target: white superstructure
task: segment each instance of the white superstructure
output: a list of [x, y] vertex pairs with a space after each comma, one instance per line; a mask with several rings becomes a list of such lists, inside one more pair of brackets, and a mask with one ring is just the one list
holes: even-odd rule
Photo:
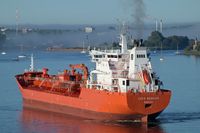
[[96, 63], [96, 69], [90, 72], [90, 77], [87, 84], [89, 88], [94, 88], [102, 90], [105, 90], [113, 92], [126, 92], [130, 91], [135, 92], [154, 92], [158, 90], [161, 84], [161, 83], [156, 76], [152, 69], [151, 63], [148, 57], [146, 48], [144, 47], [140, 47], [136, 46], [129, 50], [127, 48], [127, 44], [126, 33], [125, 35], [124, 33], [120, 35], [120, 43], [121, 49], [117, 50], [95, 50], [95, 49], [90, 51], [90, 55], [92, 56], [92, 61]]

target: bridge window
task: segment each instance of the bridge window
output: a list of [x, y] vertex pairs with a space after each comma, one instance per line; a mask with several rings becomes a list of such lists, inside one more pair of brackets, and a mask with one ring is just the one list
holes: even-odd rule
[[102, 58], [102, 55], [94, 55], [95, 58]]
[[131, 60], [133, 60], [133, 54], [131, 54]]
[[122, 55], [118, 55], [118, 58], [122, 58]]
[[137, 54], [137, 58], [145, 58], [145, 54]]
[[122, 84], [125, 85], [125, 81], [123, 81]]
[[107, 55], [108, 58], [117, 58], [119, 56], [115, 55]]
[[126, 83], [127, 86], [129, 86], [129, 80], [127, 80]]
[[131, 85], [130, 84], [130, 81], [128, 80], [123, 80], [122, 83], [122, 85], [127, 86]]

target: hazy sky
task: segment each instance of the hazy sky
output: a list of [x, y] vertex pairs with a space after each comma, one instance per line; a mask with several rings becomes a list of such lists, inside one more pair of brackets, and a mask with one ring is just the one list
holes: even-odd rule
[[[18, 7], [19, 13], [19, 23], [24, 24], [105, 24], [116, 23], [117, 19], [123, 20], [127, 20], [131, 21], [131, 14], [133, 14], [134, 10], [129, 3], [131, 1], [137, 1], [135, 0], [0, 0], [0, 24], [16, 24], [16, 10]], [[185, 23], [186, 22], [200, 22], [200, 0], [143, 0], [145, 5], [145, 11], [147, 16], [144, 22], [153, 22], [153, 18], [163, 19], [166, 23], [181, 22]]]

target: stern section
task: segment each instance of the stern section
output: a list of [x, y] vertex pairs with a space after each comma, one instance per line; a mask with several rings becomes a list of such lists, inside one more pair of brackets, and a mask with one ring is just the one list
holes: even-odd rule
[[171, 91], [167, 90], [160, 90], [157, 92], [153, 92], [135, 93], [127, 93], [127, 103], [130, 109], [138, 113], [136, 114], [141, 114], [141, 115], [149, 117], [148, 119], [155, 119], [168, 105], [170, 101], [171, 93]]

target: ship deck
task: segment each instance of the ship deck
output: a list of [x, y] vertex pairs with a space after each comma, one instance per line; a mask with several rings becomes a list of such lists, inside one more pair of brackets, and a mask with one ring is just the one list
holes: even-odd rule
[[61, 88], [63, 89], [59, 88], [53, 88], [53, 89], [49, 87], [41, 87], [30, 85], [29, 86], [23, 87], [23, 89], [27, 89], [32, 90], [39, 91], [43, 92], [48, 93], [59, 95], [66, 96], [75, 97], [79, 97], [80, 93], [80, 91], [72, 92], [66, 90], [68, 89]]

